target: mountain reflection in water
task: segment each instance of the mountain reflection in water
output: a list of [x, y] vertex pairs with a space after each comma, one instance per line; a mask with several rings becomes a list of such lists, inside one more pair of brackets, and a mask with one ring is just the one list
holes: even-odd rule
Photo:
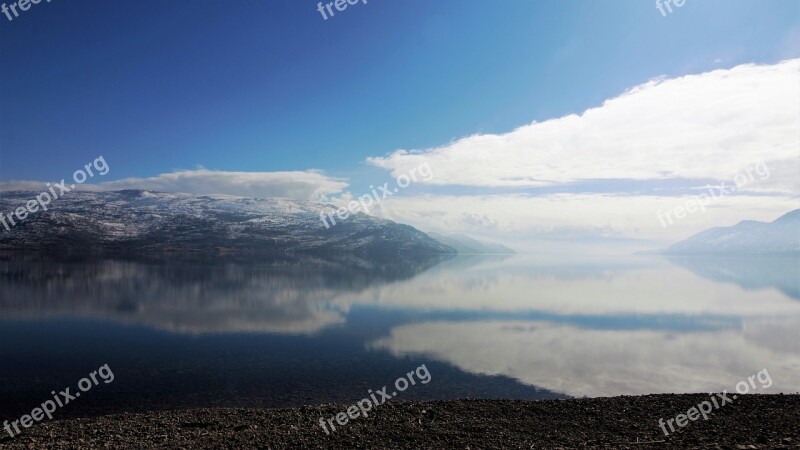
[[435, 257], [376, 264], [361, 260], [309, 258], [265, 262], [159, 263], [136, 261], [63, 261], [11, 258], [0, 260], [0, 337], [3, 341], [0, 396], [1, 413], [27, 409], [42, 393], [73, 384], [88, 371], [108, 362], [119, 380], [76, 406], [71, 414], [201, 406], [284, 406], [332, 401], [346, 403], [362, 398], [367, 389], [383, 386], [423, 362], [431, 369], [432, 383], [405, 392], [403, 399], [474, 397], [501, 398], [539, 398], [730, 390], [738, 381], [766, 367], [775, 383], [767, 392], [800, 391], [800, 303], [797, 298], [797, 259], [746, 259], [669, 260], [655, 257], [612, 257], [559, 258], [518, 255], [511, 257]]

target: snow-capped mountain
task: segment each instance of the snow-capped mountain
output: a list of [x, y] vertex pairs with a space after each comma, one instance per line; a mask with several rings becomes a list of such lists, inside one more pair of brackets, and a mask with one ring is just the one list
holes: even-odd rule
[[791, 254], [800, 255], [800, 209], [792, 211], [769, 223], [748, 220], [731, 227], [717, 227], [699, 233], [685, 240], [670, 246], [664, 253], [671, 254], [735, 254], [739, 255], [752, 254]]
[[[412, 227], [362, 214], [351, 215], [347, 220], [338, 220], [335, 226], [326, 228], [320, 219], [321, 210], [335, 210], [334, 206], [322, 203], [278, 198], [258, 199], [227, 196], [207, 196], [165, 193], [137, 190], [124, 190], [111, 192], [72, 192], [52, 202], [48, 211], [37, 211], [7, 230], [0, 225], [0, 249], [40, 250], [54, 252], [151, 255], [155, 253], [196, 254], [272, 255], [299, 254], [353, 255], [372, 258], [391, 258], [410, 255], [451, 254], [456, 252]], [[34, 198], [37, 193], [15, 191], [0, 193], [0, 213], [7, 214]]]

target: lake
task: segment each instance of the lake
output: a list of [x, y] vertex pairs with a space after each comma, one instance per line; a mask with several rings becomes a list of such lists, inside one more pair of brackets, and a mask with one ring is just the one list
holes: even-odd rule
[[6, 257], [0, 261], [0, 413], [4, 419], [18, 417], [106, 363], [116, 377], [59, 410], [59, 417], [190, 407], [281, 407], [328, 402], [353, 403], [425, 363], [432, 381], [410, 387], [396, 399], [502, 398], [534, 399], [635, 394], [733, 391], [736, 383], [766, 368], [774, 384], [761, 392], [800, 392], [800, 258], [669, 258], [657, 256], [586, 257], [516, 256], [466, 256], [377, 264], [354, 259], [304, 258], [265, 262], [174, 262]]

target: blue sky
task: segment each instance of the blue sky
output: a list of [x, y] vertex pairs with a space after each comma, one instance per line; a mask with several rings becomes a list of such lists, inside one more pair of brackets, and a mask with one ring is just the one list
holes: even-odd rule
[[[539, 1], [369, 0], [323, 20], [314, 1], [83, 1], [55, 0], [34, 5], [11, 22], [0, 15], [0, 180], [58, 180], [101, 153], [113, 168], [107, 179], [156, 176], [178, 169], [204, 168], [234, 172], [260, 172], [321, 170], [328, 176], [346, 179], [355, 190], [386, 177], [386, 171], [364, 162], [370, 157], [382, 157], [401, 149], [432, 149], [476, 133], [503, 134], [523, 125], [582, 112], [656, 77], [672, 78], [750, 63], [773, 64], [798, 56], [800, 5], [797, 1], [689, 0], [664, 18], [651, 1]], [[479, 193], [506, 187], [455, 184], [446, 189], [450, 194]], [[573, 192], [607, 191], [608, 180], [567, 189]], [[624, 191], [637, 190], [643, 180], [631, 180]], [[514, 193], [536, 193], [532, 186], [519, 186]], [[431, 186], [430, 192], [441, 195], [443, 186]], [[654, 180], [650, 188], [672, 181]]]

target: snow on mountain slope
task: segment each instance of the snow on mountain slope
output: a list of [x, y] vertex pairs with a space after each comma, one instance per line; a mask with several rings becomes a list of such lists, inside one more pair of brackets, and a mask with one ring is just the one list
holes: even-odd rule
[[[258, 199], [218, 195], [210, 196], [165, 193], [136, 190], [109, 192], [72, 192], [52, 202], [50, 209], [31, 214], [9, 231], [0, 225], [0, 249], [109, 252], [118, 254], [162, 252], [218, 254], [223, 253], [273, 255], [297, 253], [338, 253], [383, 258], [419, 254], [451, 254], [456, 252], [412, 227], [362, 214], [356, 214], [328, 229], [320, 220], [320, 211], [335, 207], [321, 203], [278, 198]], [[34, 197], [36, 192], [0, 192], [0, 213], [9, 213]]]

